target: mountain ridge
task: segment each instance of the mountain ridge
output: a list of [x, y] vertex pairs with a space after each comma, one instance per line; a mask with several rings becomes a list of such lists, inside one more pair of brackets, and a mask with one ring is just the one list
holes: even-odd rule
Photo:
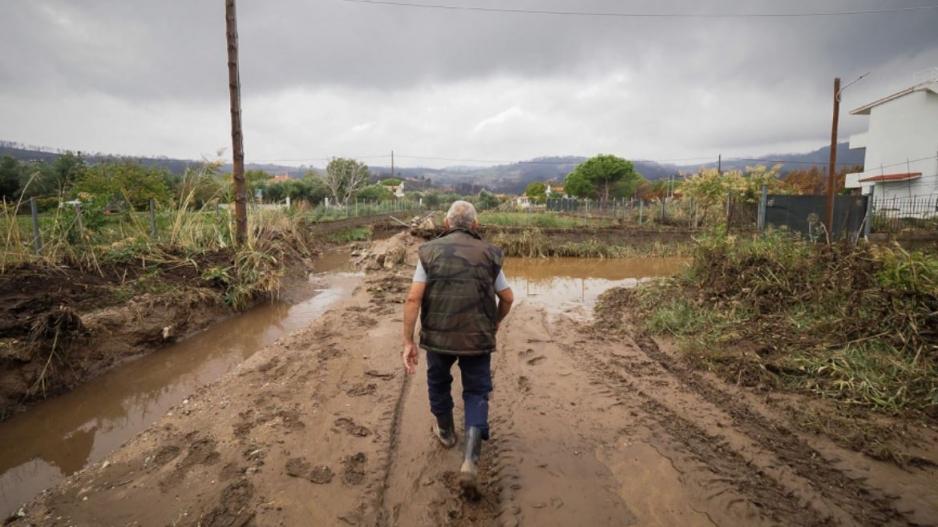
[[[483, 188], [497, 192], [520, 193], [530, 183], [536, 181], [560, 181], [587, 157], [558, 155], [537, 157], [530, 160], [479, 167], [459, 166], [439, 168], [415, 167], [395, 167], [394, 176], [431, 183], [435, 185], [472, 189]], [[782, 173], [799, 168], [826, 165], [829, 157], [829, 146], [824, 146], [813, 151], [804, 153], [772, 154], [750, 158], [730, 158], [722, 161], [723, 170], [735, 170], [759, 164], [783, 164]], [[704, 168], [716, 168], [717, 161], [683, 165], [637, 159], [633, 161], [636, 171], [649, 180], [663, 179], [675, 175], [692, 173]], [[178, 174], [205, 162], [164, 157], [124, 156], [96, 153], [82, 154], [92, 162], [112, 160], [129, 160], [148, 166], [161, 167]], [[9, 155], [22, 161], [51, 161], [66, 151], [25, 145], [7, 141], [0, 141], [0, 156]], [[310, 170], [322, 170], [314, 166], [293, 166], [264, 163], [246, 163], [246, 169], [266, 171], [277, 174], [285, 173], [292, 177], [301, 177]], [[864, 149], [850, 149], [846, 141], [838, 144], [838, 166], [863, 165]], [[370, 166], [371, 171], [380, 178], [391, 176], [391, 169], [387, 166]], [[230, 163], [221, 166], [222, 171], [231, 171]]]

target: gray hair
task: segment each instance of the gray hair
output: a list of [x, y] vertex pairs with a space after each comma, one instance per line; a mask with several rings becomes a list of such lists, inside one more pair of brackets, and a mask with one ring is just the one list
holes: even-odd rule
[[446, 215], [446, 220], [450, 228], [458, 228], [469, 229], [473, 227], [473, 224], [477, 222], [477, 213], [473, 204], [469, 202], [461, 200], [457, 200], [452, 203]]

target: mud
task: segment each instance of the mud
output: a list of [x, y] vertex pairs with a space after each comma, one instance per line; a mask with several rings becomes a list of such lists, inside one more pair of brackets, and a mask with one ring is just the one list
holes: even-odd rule
[[[524, 297], [503, 325], [493, 360], [494, 390], [491, 400], [492, 437], [483, 447], [479, 501], [465, 500], [456, 484], [461, 451], [440, 448], [431, 435], [425, 372], [406, 377], [399, 363], [400, 300], [413, 268], [404, 265], [371, 273], [354, 294], [316, 322], [249, 358], [229, 375], [201, 389], [103, 462], [85, 468], [25, 506], [12, 525], [336, 525], [401, 526], [540, 525], [938, 525], [938, 470], [928, 465], [903, 470], [790, 426], [789, 415], [764, 401], [766, 396], [689, 369], [669, 348], [624, 326], [618, 331], [586, 331], [582, 309], [565, 313]], [[937, 441], [921, 446], [935, 453]]]
[[[231, 313], [221, 301], [220, 291], [201, 279], [192, 266], [153, 270], [145, 276], [142, 268], [131, 266], [104, 267], [98, 273], [63, 267], [22, 266], [5, 272], [0, 277], [0, 363], [0, 422], [36, 401], [68, 391], [129, 357], [164, 346], [201, 329]], [[205, 256], [197, 265], [208, 264], [226, 255], [219, 253]], [[162, 283], [160, 291], [151, 288], [155, 283]]]
[[[181, 412], [187, 412], [187, 396], [204, 384], [221, 377], [257, 351], [315, 319], [332, 304], [350, 293], [362, 278], [351, 274], [316, 275], [308, 284], [298, 284], [286, 293], [281, 301], [258, 306], [236, 317], [227, 319], [196, 335], [154, 353], [120, 365], [71, 392], [40, 403], [0, 424], [0, 514], [9, 514], [22, 502], [92, 462], [98, 461], [158, 419], [174, 405], [182, 404]], [[349, 265], [346, 255], [333, 258], [317, 259], [314, 263], [317, 269], [341, 270]], [[153, 456], [160, 465], [174, 452], [184, 451], [180, 445], [172, 444]], [[270, 371], [283, 366], [276, 356], [260, 366], [261, 371]], [[295, 428], [300, 422], [290, 419], [289, 408], [280, 417]]]

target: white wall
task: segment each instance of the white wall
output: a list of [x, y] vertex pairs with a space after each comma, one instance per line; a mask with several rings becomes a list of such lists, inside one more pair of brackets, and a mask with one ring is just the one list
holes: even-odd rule
[[[851, 137], [851, 146], [866, 146], [864, 173], [848, 175], [847, 188], [856, 188], [862, 186], [864, 195], [869, 192], [870, 183], [858, 183], [859, 179], [877, 175], [912, 172], [922, 172], [922, 177], [914, 181], [876, 184], [876, 197], [904, 197], [933, 194], [938, 194], [938, 137], [938, 95], [924, 89], [872, 108], [869, 118], [868, 132]], [[926, 157], [932, 157], [928, 160], [905, 162]]]

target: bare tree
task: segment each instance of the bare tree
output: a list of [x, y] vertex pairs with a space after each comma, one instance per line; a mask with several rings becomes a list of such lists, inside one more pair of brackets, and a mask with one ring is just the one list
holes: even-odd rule
[[353, 159], [335, 158], [327, 166], [325, 173], [322, 179], [336, 203], [347, 204], [354, 194], [363, 188], [368, 181], [369, 173], [367, 166]]

